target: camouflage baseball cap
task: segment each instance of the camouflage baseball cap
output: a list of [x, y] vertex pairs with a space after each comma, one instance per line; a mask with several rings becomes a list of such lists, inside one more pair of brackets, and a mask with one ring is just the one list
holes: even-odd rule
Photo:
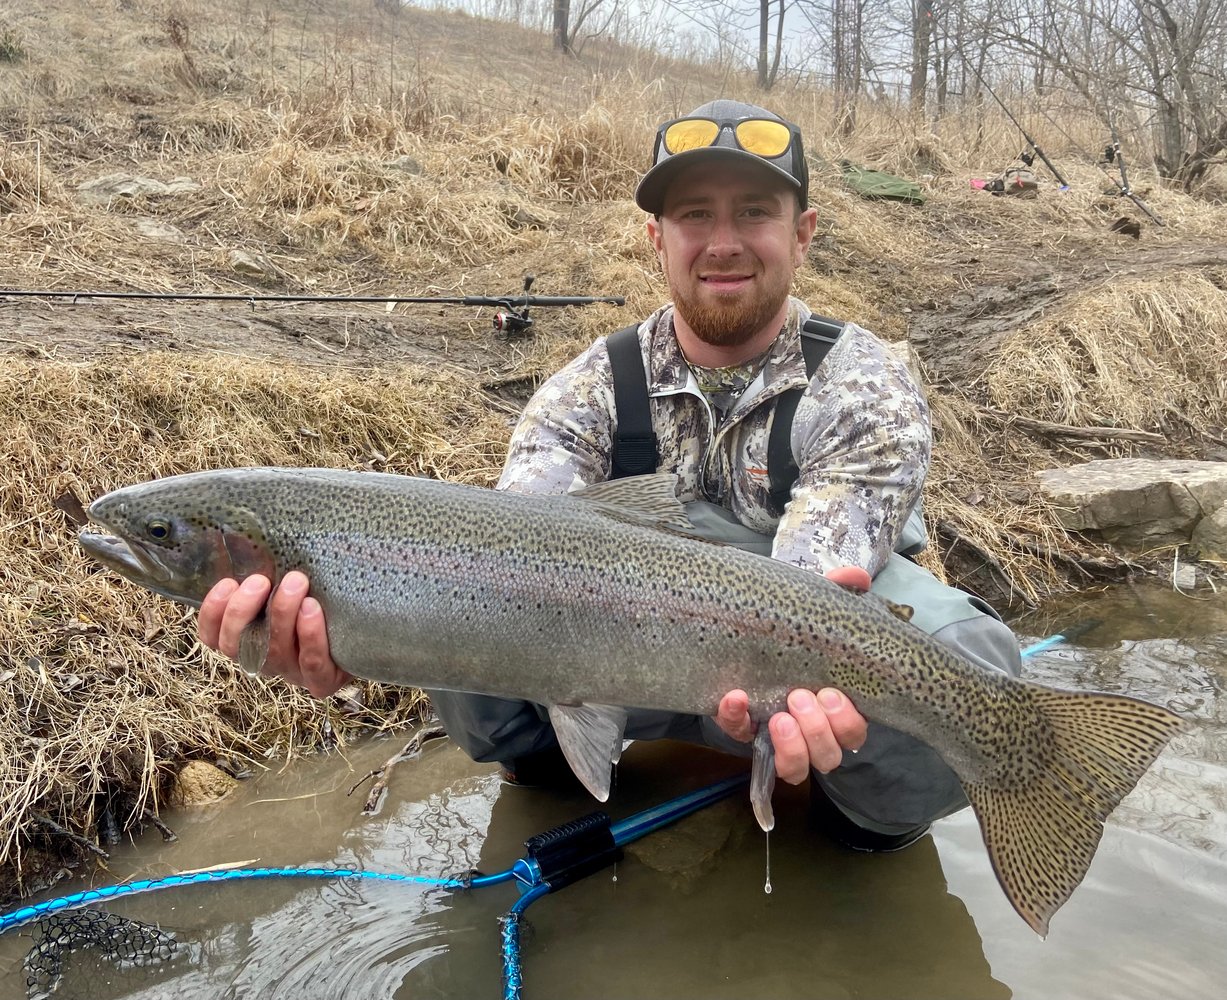
[[684, 117], [663, 123], [657, 131], [652, 165], [639, 182], [635, 194], [636, 203], [648, 213], [661, 213], [667, 188], [679, 171], [695, 163], [715, 159], [748, 161], [761, 164], [796, 188], [801, 209], [808, 207], [808, 173], [800, 131], [797, 127], [764, 108], [732, 100], [716, 100], [702, 105]]

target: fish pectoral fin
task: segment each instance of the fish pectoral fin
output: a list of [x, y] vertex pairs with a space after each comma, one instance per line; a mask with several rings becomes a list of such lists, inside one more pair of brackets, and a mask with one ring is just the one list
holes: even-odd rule
[[244, 670], [253, 675], [260, 673], [268, 655], [270, 636], [268, 617], [262, 614], [244, 628], [240, 634], [239, 651], [239, 663]]
[[548, 710], [560, 747], [574, 773], [595, 798], [603, 802], [608, 799], [612, 766], [620, 758], [627, 713], [623, 707], [596, 704], [552, 705]]
[[768, 832], [774, 828], [774, 815], [772, 803], [772, 797], [776, 776], [774, 760], [774, 749], [766, 722], [760, 724], [754, 739], [751, 774], [750, 796], [754, 812], [761, 828]]

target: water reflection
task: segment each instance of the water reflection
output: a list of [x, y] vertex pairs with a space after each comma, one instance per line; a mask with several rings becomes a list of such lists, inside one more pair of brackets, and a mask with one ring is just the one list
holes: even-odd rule
[[[523, 946], [526, 1000], [593, 997], [1136, 997], [1218, 995], [1227, 976], [1227, 698], [1227, 597], [1199, 603], [1160, 589], [1136, 588], [1081, 598], [1016, 623], [1021, 633], [1037, 638], [1092, 616], [1104, 622], [1069, 648], [1057, 648], [1028, 663], [1029, 676], [1062, 686], [1114, 690], [1166, 703], [1193, 721], [1112, 817], [1088, 877], [1040, 942], [1014, 914], [993, 877], [974, 819], [967, 810], [937, 825], [931, 838], [894, 856], [851, 854], [807, 832], [804, 792], [784, 790], [771, 843], [773, 894], [763, 894], [765, 846], [741, 794], [630, 847], [622, 863], [533, 905]], [[458, 894], [386, 883], [271, 881], [180, 888], [116, 902], [116, 912], [176, 931], [180, 957], [162, 968], [117, 970], [86, 954], [70, 957], [58, 997], [127, 998], [446, 998], [500, 996], [497, 918], [516, 897], [509, 886]], [[449, 744], [436, 745], [397, 771], [381, 815], [365, 819], [343, 791], [396, 748], [386, 741], [357, 748], [348, 762], [335, 757], [305, 762], [245, 784], [233, 801], [173, 818], [181, 841], [171, 846], [150, 839], [119, 855], [95, 885], [225, 862], [277, 865], [317, 864], [432, 875], [504, 868], [523, 852], [523, 839], [595, 808], [588, 796], [504, 787], [489, 766], [474, 765]], [[723, 776], [742, 764], [696, 748], [639, 744], [624, 759], [609, 810], [617, 819]], [[0, 937], [0, 997], [22, 997], [20, 963], [30, 937]]]

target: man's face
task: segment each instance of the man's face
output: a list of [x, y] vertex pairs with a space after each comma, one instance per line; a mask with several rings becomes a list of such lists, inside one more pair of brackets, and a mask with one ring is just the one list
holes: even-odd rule
[[668, 188], [660, 218], [648, 221], [648, 231], [660, 260], [678, 313], [701, 340], [716, 346], [736, 346], [750, 341], [768, 325], [782, 322], [794, 272], [803, 260], [817, 220], [814, 210], [798, 213], [795, 192], [787, 183], [751, 163], [708, 161], [683, 170]]

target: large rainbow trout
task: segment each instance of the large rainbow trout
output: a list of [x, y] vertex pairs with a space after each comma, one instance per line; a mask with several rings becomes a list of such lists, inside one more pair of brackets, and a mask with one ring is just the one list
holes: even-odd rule
[[[82, 532], [81, 543], [91, 555], [129, 579], [176, 601], [197, 605], [217, 579], [265, 574], [275, 583], [293, 568], [305, 571], [324, 612], [333, 659], [353, 675], [379, 681], [524, 699], [547, 705], [560, 745], [580, 780], [603, 802], [622, 743], [624, 706], [713, 715], [723, 694], [743, 687], [759, 724], [784, 707], [791, 688], [839, 687], [866, 717], [915, 736], [935, 749], [958, 775], [978, 819], [999, 882], [1019, 913], [1039, 934], [1086, 874], [1107, 818], [1182, 724], [1178, 716], [1163, 708], [1119, 695], [1059, 691], [977, 668], [905, 621], [876, 597], [848, 592], [811, 571], [690, 536], [672, 476], [646, 476], [603, 484], [563, 496], [531, 496], [401, 476], [326, 470], [256, 468], [189, 474], [120, 489], [93, 502], [89, 517], [114, 534]], [[750, 792], [760, 824], [770, 830], [774, 767], [765, 725], [759, 725]], [[267, 651], [267, 625], [259, 621], [242, 637], [242, 665], [257, 670]]]

